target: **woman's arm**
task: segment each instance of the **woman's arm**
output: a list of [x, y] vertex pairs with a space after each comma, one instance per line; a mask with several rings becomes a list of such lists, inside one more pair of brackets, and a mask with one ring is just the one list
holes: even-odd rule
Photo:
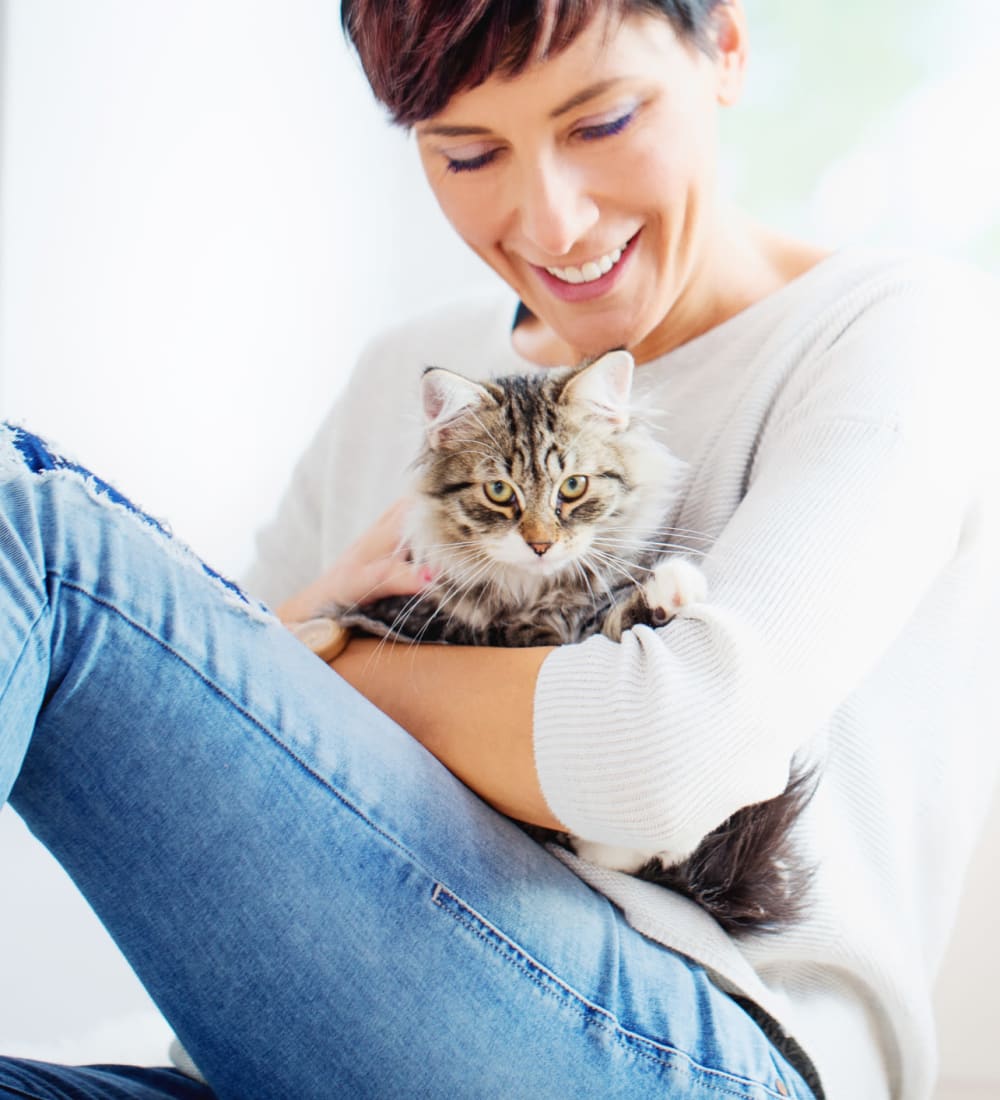
[[331, 665], [341, 676], [418, 740], [463, 782], [499, 811], [524, 822], [559, 830], [566, 827], [554, 817], [543, 796], [534, 759], [533, 738], [533, 705], [536, 679], [550, 648], [505, 649], [428, 645], [387, 644], [374, 639], [355, 639]]

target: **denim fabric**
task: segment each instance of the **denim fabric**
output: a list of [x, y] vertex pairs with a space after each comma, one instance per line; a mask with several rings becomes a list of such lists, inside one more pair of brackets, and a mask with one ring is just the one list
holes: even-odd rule
[[213, 1094], [209, 1088], [185, 1077], [175, 1069], [109, 1066], [63, 1067], [19, 1059], [0, 1059], [0, 1097], [30, 1098], [34, 1100], [166, 1100], [212, 1100]]
[[[0, 791], [76, 880], [219, 1097], [235, 1100], [445, 1097], [743, 1100], [813, 1095], [745, 1010], [717, 989], [698, 966], [636, 933], [610, 903], [456, 780], [438, 761], [298, 643], [279, 623], [81, 468], [59, 461], [36, 439], [8, 429], [0, 443]], [[16, 1089], [23, 1063], [0, 1064], [0, 1096], [175, 1096], [175, 1079], [132, 1094], [57, 1071], [64, 1085]]]

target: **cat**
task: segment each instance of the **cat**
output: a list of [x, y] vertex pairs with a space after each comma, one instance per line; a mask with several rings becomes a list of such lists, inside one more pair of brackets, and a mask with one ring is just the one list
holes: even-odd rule
[[[575, 643], [599, 632], [615, 641], [638, 624], [657, 627], [708, 596], [705, 575], [675, 541], [665, 521], [681, 490], [683, 466], [629, 408], [634, 363], [630, 354], [619, 349], [576, 368], [507, 376], [481, 383], [441, 368], [427, 368], [420, 382], [425, 429], [406, 541], [415, 562], [430, 569], [434, 582], [414, 597], [390, 597], [357, 606], [329, 608], [328, 613], [342, 624], [367, 633], [405, 640], [493, 646], [537, 646]], [[776, 930], [799, 918], [809, 874], [795, 859], [789, 832], [812, 792], [812, 774], [795, 769], [782, 796], [741, 810], [689, 852], [636, 851], [523, 825], [535, 839], [562, 843], [590, 862], [671, 887], [704, 906], [728, 932]]]

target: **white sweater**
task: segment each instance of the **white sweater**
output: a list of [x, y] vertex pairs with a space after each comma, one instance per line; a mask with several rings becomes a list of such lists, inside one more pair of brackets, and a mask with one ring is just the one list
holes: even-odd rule
[[[796, 833], [805, 859], [818, 867], [805, 921], [789, 931], [732, 941], [699, 908], [661, 888], [565, 857], [644, 934], [701, 962], [725, 989], [751, 997], [797, 1039], [815, 1062], [830, 1100], [926, 1099], [932, 1090], [936, 1061], [930, 990], [955, 914], [963, 874], [988, 803], [998, 763], [1000, 577], [996, 319], [1000, 297], [991, 281], [962, 268], [905, 256], [854, 251], [835, 255], [780, 291], [679, 349], [637, 369], [634, 397], [691, 473], [675, 524], [693, 533], [691, 547], [704, 548], [710, 596], [658, 631], [638, 626], [617, 644], [601, 637], [553, 651], [542, 667], [535, 700], [535, 751], [543, 792], [555, 815], [575, 834], [630, 847], [671, 849], [684, 835], [704, 835], [741, 806], [779, 794], [797, 751], [821, 762], [822, 782]], [[479, 376], [534, 369], [511, 349], [512, 298], [454, 307], [396, 329], [372, 345], [302, 459], [276, 519], [261, 533], [248, 587], [274, 604], [313, 579], [402, 489], [421, 434], [416, 379], [430, 363]]]

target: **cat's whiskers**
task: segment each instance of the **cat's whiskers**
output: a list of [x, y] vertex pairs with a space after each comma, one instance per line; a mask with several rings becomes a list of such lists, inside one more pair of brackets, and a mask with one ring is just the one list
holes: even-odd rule
[[506, 567], [488, 554], [484, 558], [484, 568], [475, 576], [475, 583], [482, 583], [483, 589], [480, 598], [488, 594], [503, 601], [508, 594], [510, 586], [506, 574]]
[[481, 436], [470, 434], [471, 435], [451, 436], [451, 445], [458, 445], [468, 454], [476, 454], [491, 462], [496, 462], [498, 452], [503, 453], [494, 437], [490, 436], [490, 440], [498, 449], [491, 451], [487, 449]]
[[423, 556], [431, 552], [442, 552], [449, 553], [453, 551], [457, 551], [466, 550], [466, 548], [476, 548], [481, 547], [482, 543], [480, 539], [471, 539], [467, 540], [451, 540], [438, 543], [421, 543], [418, 549], [419, 554]]
[[497, 453], [471, 446], [475, 442], [472, 438], [467, 440], [454, 440], [463, 447], [465, 454], [475, 455], [483, 459], [490, 464], [495, 464], [497, 460]]
[[[463, 554], [473, 559], [482, 545], [476, 540], [469, 540], [461, 543], [448, 542], [435, 545], [421, 546], [420, 550], [421, 554], [438, 549], [451, 551], [462, 549], [462, 554], [456, 553], [452, 555], [460, 565]], [[352, 606], [361, 609], [377, 589], [377, 584], [360, 595]], [[429, 589], [425, 588], [412, 596], [416, 599], [426, 593]], [[408, 613], [409, 603], [402, 609]], [[397, 620], [392, 623], [394, 628]]]
[[[449, 623], [453, 622], [463, 597], [479, 582], [483, 575], [490, 570], [492, 563], [486, 558], [480, 565], [468, 578], [449, 578], [448, 590], [442, 594], [438, 593], [438, 606], [418, 633], [414, 640], [419, 642], [426, 633], [431, 624], [441, 613], [446, 611], [449, 604], [454, 604], [453, 610], [447, 615]], [[480, 601], [485, 590], [480, 593]]]
[[[494, 567], [494, 563], [487, 553], [481, 552], [469, 556], [466, 560], [449, 563], [451, 567], [447, 569], [446, 575], [454, 591], [467, 591], [474, 585], [480, 583], [484, 573], [489, 573]], [[493, 581], [489, 576], [486, 581]]]
[[597, 611], [597, 598], [590, 581], [590, 577], [581, 559], [577, 558], [572, 561], [572, 568], [579, 577], [586, 588], [590, 596], [592, 610]]
[[710, 545], [714, 543], [714, 539], [696, 532], [664, 525], [660, 522], [644, 524], [633, 523], [608, 524], [603, 527], [600, 532], [601, 537], [609, 537], [619, 535], [634, 539], [638, 538], [644, 540], [653, 541], [676, 538], [685, 542], [698, 542]]
[[478, 413], [473, 412], [470, 418], [478, 424], [486, 437], [490, 440], [501, 454], [504, 452], [504, 448], [485, 424]]
[[389, 630], [395, 633], [401, 633], [409, 617], [417, 608], [423, 600], [427, 599], [429, 592], [425, 589], [412, 595], [398, 612], [392, 621], [389, 625]]
[[618, 525], [606, 527], [605, 531], [613, 533], [618, 532], [640, 532], [645, 531], [658, 536], [676, 536], [683, 539], [689, 539], [709, 544], [714, 543], [715, 539], [709, 536], [691, 529], [680, 528], [657, 523], [646, 527], [631, 525]]
[[437, 614], [436, 610], [416, 635], [411, 637], [402, 632], [409, 617], [417, 608], [422, 600], [427, 598], [429, 594], [428, 589], [424, 589], [410, 598], [399, 611], [388, 626], [389, 633], [382, 636], [374, 648], [370, 659], [374, 660], [385, 645], [393, 645], [402, 642], [409, 646], [417, 644]]
[[688, 529], [676, 527], [664, 527], [660, 529], [662, 534], [669, 535], [675, 535], [682, 538], [686, 538], [711, 544], [717, 541], [713, 537], [693, 529]]
[[435, 577], [426, 591], [430, 591], [440, 599], [450, 600], [455, 594], [465, 591], [478, 582], [485, 572], [489, 570], [493, 563], [481, 544], [476, 544], [459, 554], [453, 554], [442, 570], [441, 574]]
[[674, 552], [681, 556], [696, 556], [707, 557], [709, 552], [702, 549], [690, 547], [684, 544], [641, 539], [618, 539], [610, 538], [604, 535], [598, 535], [593, 538], [593, 543], [610, 547], [642, 551]]
[[[486, 583], [481, 585], [479, 594], [475, 598], [475, 602], [472, 606], [472, 611], [469, 617], [471, 619], [479, 615], [480, 606], [491, 586], [495, 585], [494, 575], [486, 576]], [[484, 562], [484, 570], [481, 572], [491, 572], [493, 562]], [[456, 605], [454, 610], [448, 619], [449, 623], [453, 623], [455, 614], [459, 613]], [[465, 587], [465, 592], [468, 593], [471, 585]]]
[[[581, 565], [595, 580], [599, 582], [604, 591], [604, 594], [609, 604], [614, 604], [614, 594], [604, 574], [604, 570], [598, 567], [600, 563], [596, 561], [592, 562], [588, 560], [590, 556], [589, 550], [587, 553], [583, 554], [579, 560]], [[593, 590], [591, 586], [590, 590], [593, 596]], [[596, 607], [596, 601], [594, 605]]]
[[587, 553], [630, 580], [632, 584], [638, 587], [642, 583], [629, 570], [630, 568], [639, 569], [648, 574], [651, 570], [636, 563], [597, 548], [592, 544]]

